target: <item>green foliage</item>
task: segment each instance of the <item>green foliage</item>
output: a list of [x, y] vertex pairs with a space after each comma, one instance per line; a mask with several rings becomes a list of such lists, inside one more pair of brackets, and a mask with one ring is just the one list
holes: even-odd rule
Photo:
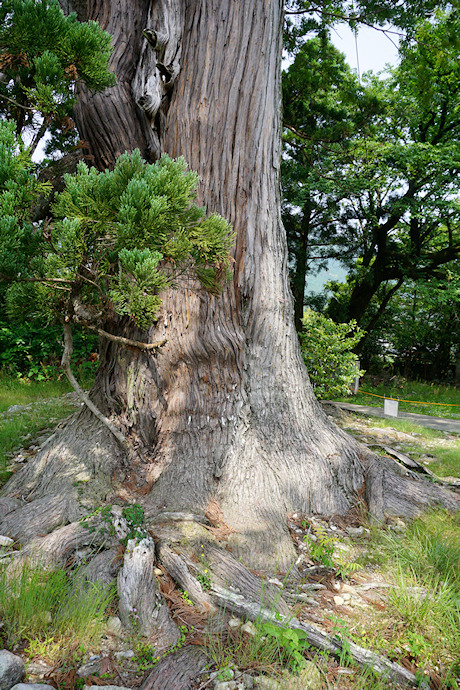
[[[23, 322], [0, 320], [0, 369], [12, 377], [23, 378], [38, 381], [47, 381], [57, 378], [63, 374], [59, 369], [59, 365], [62, 354], [62, 328], [56, 325], [50, 325], [44, 326], [37, 322]], [[90, 355], [98, 351], [98, 336], [77, 326], [74, 331], [74, 346], [73, 363], [85, 380], [93, 378], [97, 362], [89, 361]]]
[[[196, 173], [187, 171], [184, 159], [172, 160], [166, 154], [154, 165], [146, 164], [138, 151], [120, 157], [113, 171], [100, 173], [80, 162], [76, 175], [65, 175], [65, 190], [58, 195], [54, 208], [55, 221], [52, 227], [43, 227], [36, 253], [13, 275], [10, 264], [0, 268], [14, 282], [7, 290], [6, 300], [10, 315], [40, 317], [50, 321], [55, 319], [99, 325], [115, 314], [130, 316], [140, 328], [148, 328], [155, 321], [161, 301], [158, 292], [175, 285], [178, 278], [184, 272], [199, 279], [209, 291], [217, 293], [228, 275], [230, 264], [229, 251], [233, 243], [233, 236], [226, 221], [214, 214], [205, 219], [204, 210], [193, 204], [198, 180]], [[21, 262], [17, 251], [16, 261]]]
[[139, 540], [147, 536], [144, 527], [145, 521], [144, 508], [140, 505], [135, 503], [131, 505], [123, 508], [122, 513], [127, 522], [129, 530], [126, 540], [133, 539]]
[[0, 569], [0, 614], [3, 624], [0, 634], [3, 639], [3, 643], [10, 647], [23, 640], [49, 642], [45, 647], [49, 652], [51, 642], [55, 662], [67, 657], [72, 651], [80, 647], [87, 648], [98, 641], [103, 631], [107, 611], [114, 598], [114, 591], [89, 584], [84, 588], [78, 572], [70, 574], [63, 570], [46, 571], [26, 565], [15, 573], [7, 572], [6, 566]]
[[69, 114], [75, 99], [76, 86], [82, 83], [93, 91], [100, 91], [115, 83], [115, 76], [107, 70], [111, 51], [111, 37], [94, 22], [77, 22], [76, 14], [64, 15], [57, 0], [0, 0], [0, 69], [2, 76], [0, 83], [0, 117], [15, 121], [17, 134], [21, 134], [24, 130], [35, 131], [37, 127], [36, 114], [42, 118], [42, 123], [35, 135], [31, 146], [33, 150], [51, 123], [63, 132], [74, 129]]
[[285, 77], [284, 93], [285, 115], [285, 154], [283, 163], [284, 215], [290, 246], [290, 253], [297, 312], [304, 301], [304, 273], [331, 257], [340, 260], [348, 270], [348, 284], [330, 300], [327, 313], [336, 321], [346, 322], [355, 319], [365, 332], [371, 332], [398, 290], [408, 281], [430, 281], [432, 287], [446, 279], [442, 267], [456, 260], [460, 252], [460, 207], [458, 201], [458, 172], [460, 168], [460, 122], [458, 118], [460, 83], [460, 72], [458, 68], [459, 16], [457, 8], [445, 12], [437, 11], [428, 19], [414, 22], [409, 36], [400, 45], [400, 64], [385, 77], [366, 74], [360, 85], [328, 43], [324, 32], [316, 39], [303, 43]]
[[356, 367], [356, 357], [352, 350], [363, 336], [363, 332], [357, 327], [355, 321], [348, 324], [336, 324], [330, 319], [311, 310], [306, 310], [302, 319], [303, 329], [300, 334], [301, 346], [304, 359], [317, 398], [331, 398], [346, 394], [355, 376], [364, 374], [358, 371]]
[[268, 622], [260, 623], [260, 629], [263, 635], [274, 639], [278, 646], [281, 658], [287, 667], [296, 672], [300, 671], [305, 665], [305, 658], [303, 654], [310, 646], [307, 641], [308, 635], [303, 630], [297, 629], [291, 629], [286, 626], [278, 625]]

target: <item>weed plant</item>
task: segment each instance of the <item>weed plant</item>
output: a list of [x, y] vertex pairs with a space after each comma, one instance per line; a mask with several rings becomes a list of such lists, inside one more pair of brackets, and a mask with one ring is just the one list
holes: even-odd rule
[[0, 631], [3, 645], [10, 649], [25, 640], [28, 644], [30, 656], [40, 655], [53, 663], [63, 662], [73, 656], [77, 658], [82, 656], [92, 645], [97, 644], [104, 630], [108, 610], [114, 599], [115, 591], [110, 588], [102, 588], [92, 584], [83, 585], [81, 576], [78, 571], [68, 574], [64, 569], [46, 570], [25, 565], [20, 571], [9, 571], [4, 566], [0, 571], [0, 615], [3, 625]]

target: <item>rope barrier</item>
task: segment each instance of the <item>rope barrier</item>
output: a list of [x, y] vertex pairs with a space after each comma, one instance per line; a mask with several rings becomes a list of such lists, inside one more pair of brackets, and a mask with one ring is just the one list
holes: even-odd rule
[[399, 402], [415, 403], [416, 404], [427, 405], [450, 406], [460, 407], [460, 404], [445, 403], [427, 402], [418, 401], [401, 399], [397, 398], [393, 398], [370, 393], [362, 390], [363, 389], [358, 389], [358, 392], [367, 395], [383, 399], [392, 400]]

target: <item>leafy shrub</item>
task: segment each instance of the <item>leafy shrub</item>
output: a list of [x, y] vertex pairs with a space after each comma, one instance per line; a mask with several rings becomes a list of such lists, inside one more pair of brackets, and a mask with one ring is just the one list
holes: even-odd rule
[[[0, 320], [0, 369], [12, 376], [40, 381], [53, 379], [58, 375], [59, 365], [63, 350], [62, 329], [59, 325], [44, 325], [33, 322], [21, 322], [5, 320]], [[76, 327], [74, 333], [74, 348], [73, 361], [81, 373], [90, 375], [94, 375], [95, 363], [90, 361], [90, 354], [98, 352], [99, 344], [97, 335], [81, 328]]]
[[315, 394], [319, 399], [330, 398], [346, 395], [354, 378], [363, 375], [364, 371], [357, 371], [356, 364], [356, 355], [351, 351], [365, 334], [354, 321], [347, 323], [336, 323], [323, 315], [307, 309], [302, 320], [303, 328], [300, 334], [302, 353]]

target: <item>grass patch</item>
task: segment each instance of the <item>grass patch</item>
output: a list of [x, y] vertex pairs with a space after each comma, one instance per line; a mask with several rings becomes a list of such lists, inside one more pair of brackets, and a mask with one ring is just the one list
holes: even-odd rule
[[[442, 404], [423, 404], [399, 402], [399, 410], [410, 412], [454, 419], [460, 419], [460, 388], [452, 386], [409, 381], [398, 379], [385, 383], [373, 385], [364, 378], [360, 388], [365, 391], [377, 395], [391, 398]], [[338, 400], [361, 405], [369, 405], [383, 407], [383, 400], [363, 393], [359, 393], [350, 397], [338, 398]], [[449, 405], [459, 405], [455, 407]]]
[[[7, 468], [9, 455], [23, 446], [27, 447], [40, 432], [54, 426], [76, 410], [75, 405], [69, 400], [61, 397], [73, 390], [67, 380], [63, 378], [38, 382], [23, 378], [16, 378], [0, 372], [0, 487], [4, 484], [11, 475]], [[32, 402], [33, 406], [18, 410], [11, 414], [1, 416], [8, 408], [14, 405], [28, 406]], [[91, 387], [93, 377], [83, 372], [83, 376], [80, 380], [85, 388]]]
[[[52, 398], [61, 396], [73, 390], [68, 381], [65, 377], [41, 381], [37, 381], [25, 378], [18, 378], [10, 376], [0, 372], [0, 413], [4, 411], [9, 407], [13, 405], [26, 405], [30, 403], [43, 401]], [[79, 381], [84, 388], [90, 387], [94, 378], [85, 373], [80, 378], [77, 371], [77, 377]]]
[[0, 418], [0, 486], [5, 483], [12, 473], [7, 470], [9, 455], [21, 447], [27, 447], [40, 432], [55, 425], [75, 411], [75, 405], [64, 399], [57, 399], [46, 402], [38, 403], [32, 407], [19, 411], [15, 414]]
[[[413, 459], [421, 461], [428, 466], [430, 470], [439, 476], [460, 476], [460, 436], [452, 434], [448, 435], [444, 432], [420, 426], [403, 419], [388, 419], [363, 417], [356, 413], [350, 413], [352, 419], [358, 418], [365, 427], [360, 431], [367, 435], [372, 435], [372, 428], [395, 430], [414, 437], [403, 441], [398, 439], [394, 442]], [[353, 434], [357, 432], [355, 428], [345, 423], [343, 428]], [[389, 445], [394, 445], [390, 440]]]
[[25, 566], [20, 572], [11, 573], [4, 567], [0, 572], [0, 615], [3, 625], [0, 632], [0, 636], [5, 647], [12, 649], [20, 643], [27, 642], [29, 657], [41, 656], [51, 663], [61, 663], [67, 660], [78, 660], [99, 640], [104, 631], [108, 611], [114, 599], [115, 593], [113, 589], [103, 588], [87, 583], [83, 586], [83, 581], [78, 572], [68, 573], [61, 569], [50, 571]]
[[368, 646], [397, 660], [403, 657], [412, 661], [418, 668], [421, 675], [427, 669], [431, 676], [439, 678], [439, 688], [458, 688], [457, 681], [460, 671], [460, 514], [452, 516], [444, 512], [428, 514], [415, 520], [402, 535], [391, 530], [375, 530], [364, 558], [366, 562], [380, 563], [387, 581], [393, 584], [388, 595], [386, 609], [376, 616], [371, 630], [368, 625], [355, 625], [353, 638], [359, 643]]

